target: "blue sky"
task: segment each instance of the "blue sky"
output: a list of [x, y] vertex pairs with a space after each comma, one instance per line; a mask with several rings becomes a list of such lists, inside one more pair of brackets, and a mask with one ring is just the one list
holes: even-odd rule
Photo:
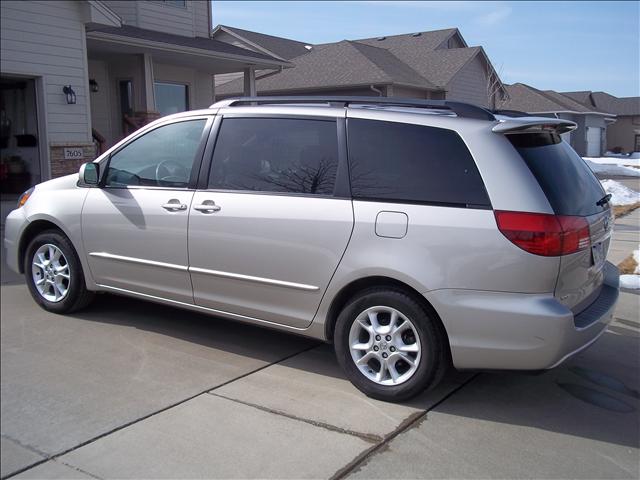
[[225, 1], [213, 0], [213, 24], [223, 24], [313, 43], [317, 43], [458, 27], [470, 46], [482, 45], [505, 83], [524, 82], [538, 88], [562, 91], [583, 90], [603, 90], [618, 96], [640, 96], [640, 2], [480, 2], [342, 1], [309, 2], [287, 1]]

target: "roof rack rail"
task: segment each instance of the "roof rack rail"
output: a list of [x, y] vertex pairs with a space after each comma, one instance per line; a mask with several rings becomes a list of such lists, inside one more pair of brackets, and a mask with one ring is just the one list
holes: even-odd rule
[[459, 117], [494, 121], [496, 120], [492, 112], [480, 106], [462, 102], [446, 100], [428, 100], [387, 97], [347, 96], [266, 96], [262, 97], [243, 97], [226, 99], [215, 103], [209, 108], [217, 108], [255, 104], [276, 104], [327, 103], [345, 107], [355, 104], [364, 105], [381, 105], [433, 109], [443, 109], [452, 111]]

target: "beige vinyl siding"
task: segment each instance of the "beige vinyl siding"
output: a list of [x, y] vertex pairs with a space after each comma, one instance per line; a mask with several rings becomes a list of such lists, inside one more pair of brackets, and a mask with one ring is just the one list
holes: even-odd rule
[[210, 6], [210, 2], [208, 1], [194, 1], [193, 4], [194, 19], [195, 31], [195, 36], [209, 38], [211, 31], [212, 27], [209, 23], [209, 18], [208, 9]]
[[487, 83], [487, 72], [480, 55], [476, 55], [473, 59], [466, 64], [453, 78], [447, 87], [446, 99], [457, 100], [476, 104], [482, 106], [488, 106]]
[[135, 2], [138, 10], [138, 21], [137, 26], [144, 29], [160, 31], [167, 33], [193, 37], [195, 36], [194, 19], [194, 6], [192, 2], [186, 2], [186, 7], [181, 7], [153, 0]]
[[136, 2], [129, 0], [103, 0], [103, 3], [118, 15], [119, 15], [124, 24], [129, 25], [136, 26], [137, 20]]
[[[25, 75], [35, 77], [42, 77], [44, 88], [48, 141], [52, 143], [79, 142], [91, 141], [90, 113], [87, 95], [87, 68], [85, 34], [80, 3], [72, 1], [25, 1], [3, 0], [0, 4], [0, 69], [4, 75]], [[77, 102], [74, 106], [67, 104], [62, 90], [64, 85], [71, 85], [76, 94]]]

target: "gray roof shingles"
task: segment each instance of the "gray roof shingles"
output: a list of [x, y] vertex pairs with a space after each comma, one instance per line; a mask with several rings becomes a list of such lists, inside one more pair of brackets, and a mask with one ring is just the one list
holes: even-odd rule
[[[269, 74], [257, 79], [257, 87], [259, 91], [266, 92], [352, 86], [370, 84], [396, 84], [427, 89], [443, 89], [462, 67], [481, 51], [480, 47], [433, 50], [456, 33], [458, 29], [449, 29], [431, 32], [423, 32], [418, 36], [409, 34], [386, 37], [382, 41], [375, 38], [316, 45], [310, 51], [291, 60], [295, 67], [275, 74]], [[236, 80], [217, 87], [217, 94], [222, 95], [239, 94], [242, 90], [242, 80]]]
[[635, 116], [640, 115], [640, 97], [616, 97], [605, 92], [577, 91], [579, 92], [562, 92], [563, 95], [568, 96], [586, 106], [605, 112], [620, 116]]
[[572, 98], [551, 90], [542, 91], [528, 85], [521, 83], [517, 83], [510, 85], [506, 85], [508, 96], [508, 100], [499, 107], [502, 109], [506, 109], [522, 111], [530, 113], [563, 112], [594, 113], [606, 113], [601, 110], [591, 107], [586, 106]]
[[282, 58], [289, 60], [309, 52], [306, 46], [311, 45], [304, 42], [269, 35], [228, 26], [224, 25], [218, 26], [230, 31], [254, 44], [258, 45], [265, 49]]

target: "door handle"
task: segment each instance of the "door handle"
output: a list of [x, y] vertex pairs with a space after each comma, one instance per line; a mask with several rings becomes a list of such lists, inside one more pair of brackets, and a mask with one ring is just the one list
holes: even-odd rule
[[167, 203], [162, 205], [162, 209], [163, 208], [168, 211], [183, 211], [187, 209], [188, 208], [186, 204], [180, 203], [181, 202], [177, 199], [171, 199]]
[[211, 200], [205, 200], [201, 203], [203, 204], [195, 205], [194, 204], [193, 209], [199, 211], [203, 213], [212, 213], [217, 212], [221, 210], [221, 207], [215, 204], [215, 202]]

